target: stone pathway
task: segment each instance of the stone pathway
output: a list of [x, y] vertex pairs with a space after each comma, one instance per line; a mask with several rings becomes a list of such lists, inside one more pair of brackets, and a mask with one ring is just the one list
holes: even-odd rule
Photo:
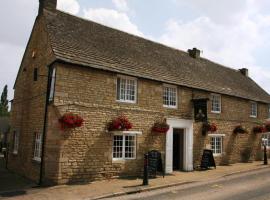
[[11, 197], [26, 194], [26, 189], [28, 189], [34, 186], [35, 185], [34, 183], [6, 170], [4, 158], [2, 154], [0, 154], [0, 199], [4, 197]]

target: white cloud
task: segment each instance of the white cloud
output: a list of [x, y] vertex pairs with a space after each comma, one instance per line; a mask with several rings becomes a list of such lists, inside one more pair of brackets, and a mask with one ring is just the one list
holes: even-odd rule
[[78, 0], [58, 0], [57, 4], [57, 8], [60, 10], [62, 10], [75, 15], [79, 13], [80, 9], [80, 6], [78, 2], [76, 1]]
[[125, 11], [125, 12], [129, 10], [129, 8], [126, 0], [112, 0], [113, 3], [117, 9], [121, 11]]
[[[253, 0], [248, 0], [244, 10], [240, 9], [238, 13], [237, 9], [231, 11], [233, 21], [225, 21], [225, 16], [222, 23], [222, 12], [218, 21], [214, 16], [219, 16], [215, 11], [215, 7], [211, 7], [210, 11], [205, 16], [201, 16], [189, 21], [184, 22], [172, 19], [167, 22], [165, 31], [159, 39], [163, 43], [184, 50], [195, 47], [203, 50], [203, 56], [209, 59], [220, 63], [230, 67], [239, 68], [245, 67], [249, 68], [251, 77], [255, 79], [259, 84], [269, 92], [270, 92], [270, 66], [258, 66], [255, 56], [256, 51], [262, 47], [269, 39], [268, 31], [270, 27], [270, 15], [264, 15], [259, 12], [258, 6], [255, 6]], [[224, 5], [223, 6], [225, 10], [229, 8]], [[214, 2], [210, 0], [207, 0], [204, 2]], [[228, 6], [226, 1], [221, 1], [224, 3]], [[203, 8], [207, 6], [202, 4]], [[242, 8], [240, 4], [238, 8]], [[198, 0], [200, 3], [202, 0]]]
[[135, 24], [133, 24], [127, 14], [111, 9], [101, 8], [93, 9], [91, 8], [87, 10], [84, 10], [84, 17], [91, 20], [120, 30], [133, 34], [140, 36], [143, 36], [143, 34], [138, 28]]

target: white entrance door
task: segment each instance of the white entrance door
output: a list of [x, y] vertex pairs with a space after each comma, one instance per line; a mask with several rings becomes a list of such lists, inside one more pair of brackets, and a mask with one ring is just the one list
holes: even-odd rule
[[170, 128], [166, 136], [166, 142], [165, 171], [167, 173], [172, 173], [173, 171], [173, 129], [175, 128], [184, 129], [184, 147], [183, 166], [183, 170], [186, 171], [193, 171], [193, 121], [191, 120], [175, 119], [169, 118], [168, 117], [167, 122], [170, 126]]

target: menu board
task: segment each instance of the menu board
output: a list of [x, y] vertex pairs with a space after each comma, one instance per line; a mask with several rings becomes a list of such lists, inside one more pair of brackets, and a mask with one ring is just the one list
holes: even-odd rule
[[200, 167], [204, 169], [208, 169], [210, 167], [215, 167], [216, 169], [215, 159], [214, 161], [213, 151], [208, 149], [205, 149], [203, 152], [201, 163], [201, 166]]
[[148, 152], [148, 173], [150, 178], [155, 178], [157, 174], [157, 172], [163, 172], [163, 176], [164, 175], [164, 171], [163, 169], [162, 162], [161, 153], [155, 150], [151, 150], [153, 151]]

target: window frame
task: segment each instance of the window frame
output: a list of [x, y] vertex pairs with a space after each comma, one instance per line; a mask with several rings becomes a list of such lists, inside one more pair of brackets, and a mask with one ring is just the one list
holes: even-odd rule
[[[223, 144], [224, 134], [211, 134], [211, 135], [209, 134], [210, 139], [210, 143], [211, 149], [213, 152], [213, 156], [222, 156], [223, 152]], [[216, 149], [217, 143], [217, 138], [220, 138], [220, 153], [216, 153], [217, 151], [217, 147]], [[212, 139], [215, 138], [215, 140], [214, 145], [215, 149], [212, 149]]]
[[[162, 92], [163, 107], [166, 108], [177, 109], [178, 107], [178, 87], [176, 85], [164, 84], [163, 85], [163, 94]], [[165, 90], [165, 88], [171, 88], [175, 89], [176, 93], [175, 92], [175, 96], [176, 94], [175, 99], [176, 97], [175, 102], [175, 106], [171, 105], [168, 105], [164, 104]]]
[[[211, 93], [210, 96], [211, 109], [211, 113], [220, 114], [222, 109], [222, 104], [221, 95], [219, 94]], [[219, 99], [219, 111], [215, 110], [213, 110], [213, 97], [218, 97]]]
[[52, 69], [50, 80], [50, 86], [49, 95], [48, 99], [49, 97], [49, 102], [52, 102], [54, 100], [55, 92], [56, 76], [56, 67], [53, 67]]
[[[250, 104], [250, 117], [253, 118], [257, 118], [258, 116], [258, 103], [254, 101], [251, 101]], [[254, 116], [253, 113], [254, 115], [253, 110], [253, 105], [256, 105], [255, 109], [256, 107], [256, 113]]]
[[[113, 137], [112, 152], [112, 161], [120, 161], [131, 160], [135, 160], [137, 157], [137, 134], [123, 133], [115, 133], [114, 135], [113, 133]], [[125, 148], [126, 146], [125, 141], [126, 143], [126, 136], [133, 136], [134, 138], [134, 156], [131, 158], [126, 158], [125, 154], [126, 152]], [[120, 158], [114, 158], [114, 136], [122, 136], [122, 157]]]
[[[122, 103], [127, 103], [136, 104], [137, 102], [138, 88], [137, 90], [138, 86], [138, 79], [136, 77], [121, 75], [117, 75], [116, 80], [116, 101]], [[119, 87], [120, 91], [119, 92], [119, 100], [118, 97], [118, 80], [119, 78], [121, 82], [121, 79], [129, 80], [133, 80], [135, 85], [134, 86], [134, 92], [135, 92], [134, 96], [134, 100], [125, 100], [121, 99], [121, 93], [120, 95], [121, 91], [120, 86]], [[126, 88], [125, 89], [126, 91]]]
[[19, 131], [15, 130], [13, 133], [13, 149], [12, 153], [16, 155], [18, 154], [19, 148]]
[[[41, 162], [42, 148], [42, 133], [38, 132], [35, 132], [34, 148], [33, 156], [33, 160], [40, 162]], [[35, 156], [38, 155], [40, 156]]]

